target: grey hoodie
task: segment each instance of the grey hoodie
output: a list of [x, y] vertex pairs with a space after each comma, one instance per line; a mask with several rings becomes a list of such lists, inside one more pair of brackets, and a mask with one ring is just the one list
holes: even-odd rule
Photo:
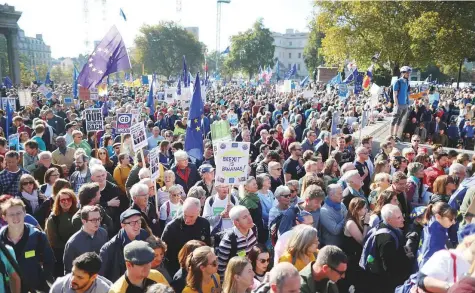
[[[70, 287], [71, 283], [71, 272], [63, 277], [58, 278], [54, 283], [51, 288], [49, 293], [75, 293], [75, 291]], [[111, 286], [112, 286], [112, 282], [102, 276], [98, 275], [96, 279], [90, 288], [83, 293], [108, 293]]]

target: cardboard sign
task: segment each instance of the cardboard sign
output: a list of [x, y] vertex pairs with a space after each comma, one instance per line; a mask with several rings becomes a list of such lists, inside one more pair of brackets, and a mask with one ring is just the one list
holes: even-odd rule
[[67, 106], [72, 106], [74, 103], [74, 101], [72, 97], [64, 97], [63, 100], [64, 105]]
[[102, 109], [100, 108], [90, 108], [84, 110], [84, 118], [86, 121], [86, 132], [104, 130], [103, 119]]
[[132, 137], [133, 143], [133, 148], [134, 152], [137, 152], [148, 145], [146, 133], [144, 124], [142, 123], [136, 123], [131, 126], [130, 131]]
[[31, 90], [19, 90], [18, 93], [20, 105], [21, 106], [27, 107], [26, 106], [32, 105], [32, 99]]
[[127, 113], [118, 113], [117, 116], [116, 129], [116, 133], [121, 134], [125, 134], [130, 133], [130, 129], [132, 125], [132, 116], [134, 115]]
[[84, 87], [80, 86], [79, 89], [79, 96], [80, 100], [88, 100], [92, 99], [90, 97], [90, 93], [89, 89], [88, 89]]
[[177, 95], [176, 88], [166, 88], [164, 94], [164, 101], [168, 104], [173, 104], [177, 98]]
[[14, 111], [16, 111], [16, 98], [12, 97], [2, 97], [0, 101], [1, 107], [6, 113], [7, 104], [9, 103], [10, 104], [10, 108]]
[[250, 143], [246, 142], [220, 142], [216, 144], [216, 156], [215, 160], [216, 164], [216, 168], [215, 181], [219, 184], [240, 184], [245, 182], [248, 176]]
[[48, 99], [50, 99], [52, 96], [52, 94], [50, 90], [43, 85], [42, 84], [39, 88], [38, 86], [38, 91], [42, 94]]
[[158, 146], [154, 148], [149, 152], [149, 160], [151, 175], [151, 179], [153, 180], [157, 180], [155, 179], [159, 178], [160, 173], [159, 152], [159, 148]]
[[[99, 92], [97, 88], [91, 88], [90, 91], [90, 99], [93, 100], [98, 100], [99, 98]], [[106, 86], [107, 88], [107, 85]], [[107, 89], [106, 90], [107, 92]]]

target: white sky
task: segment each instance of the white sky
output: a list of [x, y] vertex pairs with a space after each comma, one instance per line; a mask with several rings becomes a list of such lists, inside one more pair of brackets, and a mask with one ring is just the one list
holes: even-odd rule
[[[143, 24], [157, 24], [162, 20], [177, 20], [176, 7], [176, 0], [87, 0], [89, 8], [89, 29], [86, 29], [83, 7], [84, 0], [7, 0], [8, 4], [15, 6], [16, 10], [23, 12], [18, 24], [28, 37], [37, 34], [42, 34], [46, 44], [51, 45], [52, 58], [67, 57], [75, 57], [81, 53], [86, 53], [84, 42], [88, 31], [91, 47], [87, 53], [92, 49], [93, 40], [100, 40], [113, 24], [116, 24], [124, 39], [127, 47], [132, 47], [134, 38], [138, 33], [139, 27]], [[264, 25], [274, 31], [283, 33], [288, 27], [302, 31], [308, 31], [308, 24], [313, 8], [313, 1], [309, 0], [231, 0], [231, 4], [222, 4], [221, 37], [221, 51], [229, 45], [230, 36], [251, 27], [255, 20], [260, 17], [264, 18]], [[214, 50], [216, 46], [216, 0], [182, 0], [181, 25], [186, 26], [197, 26], [200, 30], [200, 40], [206, 44], [209, 50]], [[106, 21], [103, 20], [102, 1], [106, 1]], [[120, 8], [126, 13], [127, 22], [123, 21], [119, 14]]]

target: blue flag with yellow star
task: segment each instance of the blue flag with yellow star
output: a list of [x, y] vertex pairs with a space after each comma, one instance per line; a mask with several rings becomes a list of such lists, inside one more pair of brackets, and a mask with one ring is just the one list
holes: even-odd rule
[[204, 148], [203, 147], [203, 132], [201, 126], [202, 115], [204, 111], [204, 105], [201, 96], [201, 86], [200, 82], [199, 73], [197, 73], [196, 79], [194, 85], [194, 90], [190, 105], [188, 117], [186, 133], [185, 140], [185, 151], [192, 157], [196, 160], [201, 160], [203, 155]]

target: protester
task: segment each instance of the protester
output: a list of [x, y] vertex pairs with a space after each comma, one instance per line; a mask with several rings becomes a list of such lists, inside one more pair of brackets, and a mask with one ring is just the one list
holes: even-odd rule
[[334, 245], [340, 247], [343, 241], [343, 231], [348, 211], [344, 204], [342, 202], [342, 188], [337, 184], [330, 184], [327, 189], [327, 197], [324, 202], [325, 203], [320, 210], [320, 232], [322, 245]]
[[142, 183], [137, 183], [130, 189], [130, 193], [133, 201], [132, 205], [129, 209], [134, 209], [140, 211], [142, 217], [145, 221], [145, 223], [151, 230], [154, 235], [161, 235], [162, 229], [160, 224], [159, 217], [157, 214], [157, 210], [154, 202], [149, 201], [149, 187]]
[[292, 236], [287, 244], [287, 251], [279, 258], [279, 262], [290, 262], [300, 271], [309, 263], [313, 262], [315, 260], [315, 256], [318, 249], [319, 241], [317, 235], [318, 231], [314, 228], [306, 225], [301, 225], [296, 227], [294, 232]]
[[24, 169], [19, 167], [20, 157], [19, 153], [15, 151], [8, 151], [5, 155], [5, 169], [0, 172], [0, 194], [6, 194], [15, 195], [19, 193], [20, 187], [20, 180], [21, 176], [25, 174], [29, 174], [29, 172]]
[[186, 286], [182, 292], [185, 293], [199, 293], [197, 292], [210, 293], [215, 292], [221, 289], [219, 276], [217, 273], [217, 268], [218, 264], [217, 257], [214, 253], [211, 248], [207, 246], [196, 248], [188, 257], [186, 263], [188, 270], [188, 274], [186, 280]]
[[267, 283], [262, 283], [261, 286], [252, 292], [259, 293], [285, 293], [283, 292], [295, 293], [300, 292], [300, 277], [298, 272], [294, 266], [288, 263], [279, 263], [278, 265], [274, 266], [269, 275], [269, 279]]
[[235, 256], [229, 260], [229, 262], [226, 268], [226, 272], [224, 277], [223, 288], [222, 293], [244, 293], [248, 292], [250, 287], [254, 284], [254, 272], [251, 264], [247, 258], [240, 256]]
[[170, 284], [176, 292], [182, 292], [186, 285], [186, 281], [188, 272], [187, 268], [186, 263], [188, 257], [193, 251], [199, 247], [206, 246], [204, 242], [196, 240], [191, 240], [186, 242], [180, 250], [178, 254], [178, 261], [181, 268], [174, 274], [173, 280]]

